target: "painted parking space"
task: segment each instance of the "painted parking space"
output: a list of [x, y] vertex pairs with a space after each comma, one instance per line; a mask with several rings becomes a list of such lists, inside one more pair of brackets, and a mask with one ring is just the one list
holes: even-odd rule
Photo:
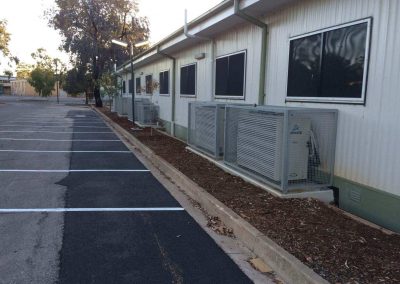
[[[20, 237], [14, 240], [6, 235], [0, 235], [0, 247], [8, 244], [7, 254], [0, 257], [1, 262], [19, 264], [19, 271], [28, 272], [31, 267], [25, 266], [24, 259], [30, 257], [38, 271], [51, 270], [47, 273], [27, 273], [19, 279], [40, 282], [79, 283], [157, 283], [176, 282], [229, 283], [249, 283], [248, 279], [234, 263], [181, 207], [169, 193], [113, 133], [94, 133], [92, 128], [86, 133], [80, 133], [86, 119], [96, 123], [101, 119], [90, 109], [63, 107], [57, 118], [61, 122], [61, 126], [55, 123], [47, 128], [24, 125], [22, 131], [35, 131], [29, 132], [0, 133], [0, 195], [7, 198], [0, 200], [0, 227], [6, 231], [18, 233]], [[1, 275], [16, 273], [12, 265], [4, 265], [0, 270]], [[68, 129], [62, 125], [63, 116], [68, 123]], [[37, 114], [37, 122], [47, 119]], [[21, 251], [21, 254], [11, 255], [10, 251]], [[50, 130], [54, 132], [72, 132], [68, 133], [38, 132]], [[112, 132], [107, 126], [104, 132]], [[15, 222], [20, 224], [21, 229], [16, 227]], [[0, 126], [1, 131], [9, 126]], [[3, 262], [10, 258], [13, 262]], [[45, 243], [37, 246], [38, 241]], [[75, 119], [80, 121], [75, 126]], [[6, 281], [15, 279], [7, 277]]]

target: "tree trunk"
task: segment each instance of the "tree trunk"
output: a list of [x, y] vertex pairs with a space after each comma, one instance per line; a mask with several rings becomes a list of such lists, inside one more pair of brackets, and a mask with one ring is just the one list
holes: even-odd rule
[[103, 105], [101, 98], [100, 91], [99, 81], [100, 77], [99, 66], [98, 67], [97, 57], [95, 56], [93, 56], [93, 81], [94, 79], [93, 93], [95, 100], [95, 106], [98, 107], [102, 107]]
[[95, 103], [96, 107], [103, 107], [103, 105], [100, 94], [100, 89], [98, 85], [96, 84], [94, 88], [94, 90], [93, 94], [95, 99]]

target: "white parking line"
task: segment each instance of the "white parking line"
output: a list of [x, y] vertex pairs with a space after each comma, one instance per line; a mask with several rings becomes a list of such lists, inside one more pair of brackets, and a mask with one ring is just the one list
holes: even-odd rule
[[[109, 129], [109, 127], [105, 126], [104, 127], [98, 126], [64, 126], [40, 126], [34, 125], [36, 126], [29, 126], [31, 125], [25, 127], [34, 128], [104, 128]], [[22, 127], [25, 125], [0, 125], [0, 127]]]
[[0, 172], [14, 172], [31, 173], [33, 172], [38, 173], [36, 172], [43, 173], [64, 173], [85, 172], [150, 172], [149, 170], [145, 169], [89, 169], [69, 170], [43, 170], [45, 169], [39, 170], [33, 170], [13, 169], [0, 169]]
[[180, 207], [150, 207], [152, 208], [144, 207], [139, 207], [137, 208], [38, 208], [16, 209], [0, 209], [0, 213], [41, 213], [74, 212], [147, 212], [152, 211], [150, 212], [159, 211], [184, 211], [184, 208]]
[[21, 131], [9, 130], [11, 131], [6, 130], [4, 131], [0, 131], [0, 133], [55, 133], [59, 134], [63, 133], [70, 134], [81, 133], [79, 134], [86, 133], [84, 134], [91, 133], [103, 133], [101, 134], [110, 133], [114, 133], [109, 131], [107, 132], [96, 132], [98, 131], [90, 132], [80, 132], [62, 131], [47, 131], [43, 130], [31, 131], [25, 130], [27, 131]]
[[117, 140], [111, 139], [112, 140], [102, 139], [42, 139], [36, 138], [38, 139], [18, 138], [0, 138], [0, 140], [13, 141], [39, 141], [58, 142], [84, 142], [82, 141], [89, 142], [121, 142], [121, 140]]
[[0, 152], [14, 152], [19, 153], [17, 152], [24, 153], [133, 153], [130, 151], [77, 151], [71, 150], [73, 151], [61, 150], [19, 150], [11, 149], [13, 150], [0, 150]]

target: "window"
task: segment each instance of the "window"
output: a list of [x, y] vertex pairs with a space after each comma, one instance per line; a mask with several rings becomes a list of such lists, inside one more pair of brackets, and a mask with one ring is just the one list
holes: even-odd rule
[[125, 93], [126, 91], [126, 83], [127, 82], [123, 81], [122, 86], [122, 92]]
[[180, 94], [182, 95], [195, 96], [196, 94], [196, 64], [189, 64], [191, 65], [182, 66], [180, 72]]
[[152, 94], [153, 92], [152, 79], [152, 75], [147, 75], [145, 76], [146, 90], [146, 94]]
[[141, 93], [141, 78], [139, 77], [137, 78], [136, 79], [136, 93]]
[[160, 87], [159, 85], [160, 90], [160, 94], [169, 94], [169, 71], [164, 71], [159, 73], [159, 81]]
[[133, 83], [132, 79], [129, 79], [129, 93], [132, 94], [133, 90]]
[[290, 42], [290, 51], [288, 81], [287, 100], [319, 101], [362, 103], [365, 101], [365, 91], [367, 72], [367, 65], [369, 42], [370, 18], [308, 35], [294, 38]]
[[215, 95], [218, 96], [227, 97], [244, 98], [245, 84], [245, 72], [246, 52], [242, 51], [234, 54], [222, 56], [217, 58], [216, 62]]

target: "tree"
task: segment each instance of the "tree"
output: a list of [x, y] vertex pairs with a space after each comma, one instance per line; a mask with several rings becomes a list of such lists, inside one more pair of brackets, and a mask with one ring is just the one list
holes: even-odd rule
[[111, 103], [113, 98], [117, 95], [119, 89], [120, 90], [121, 89], [121, 85], [118, 81], [115, 75], [114, 75], [109, 72], [105, 73], [103, 73], [103, 74], [100, 81], [101, 87], [103, 90], [102, 97], [107, 96], [109, 100], [110, 108], [111, 110]]
[[32, 65], [25, 63], [22, 62], [18, 64], [16, 68], [16, 74], [17, 78], [22, 79], [28, 79], [30, 76], [31, 72], [34, 67]]
[[41, 96], [46, 97], [51, 95], [51, 93], [54, 89], [54, 85], [56, 81], [56, 78], [52, 70], [41, 68], [43, 67], [36, 67], [31, 73], [30, 77], [28, 80], [29, 84], [33, 86], [36, 92]]
[[45, 97], [50, 96], [54, 88], [55, 83], [59, 80], [60, 76], [66, 68], [59, 59], [50, 57], [47, 53], [45, 49], [39, 48], [37, 51], [31, 54], [32, 57], [36, 62], [34, 69], [30, 72], [30, 76], [28, 79], [29, 84], [34, 87], [35, 91], [39, 93], [39, 95]]
[[13, 72], [10, 70], [6, 70], [5, 69], [4, 74], [8, 76], [8, 80], [11, 80], [9, 79], [13, 76]]
[[9, 56], [10, 54], [9, 47], [8, 47], [10, 39], [10, 35], [7, 31], [7, 21], [3, 20], [0, 20], [0, 52], [5, 56]]
[[69, 94], [74, 95], [76, 95], [83, 92], [87, 93], [91, 79], [90, 76], [87, 72], [87, 68], [81, 66], [79, 67], [73, 68], [67, 71], [63, 85], [62, 85], [64, 90]]
[[[91, 75], [92, 80], [90, 86], [93, 92], [96, 102], [96, 107], [102, 107], [102, 102], [100, 92], [100, 86], [99, 82], [105, 70], [110, 70], [114, 61], [122, 62], [128, 59], [129, 54], [127, 50], [112, 46], [111, 40], [115, 38], [126, 41], [135, 42], [143, 41], [148, 39], [149, 32], [147, 18], [137, 17], [138, 7], [136, 1], [126, 0], [55, 0], [56, 8], [48, 11], [49, 23], [52, 27], [60, 31], [64, 37], [62, 48], [67, 52], [76, 56], [82, 66], [88, 66], [88, 71]], [[136, 54], [143, 50], [143, 47], [132, 50]]]

